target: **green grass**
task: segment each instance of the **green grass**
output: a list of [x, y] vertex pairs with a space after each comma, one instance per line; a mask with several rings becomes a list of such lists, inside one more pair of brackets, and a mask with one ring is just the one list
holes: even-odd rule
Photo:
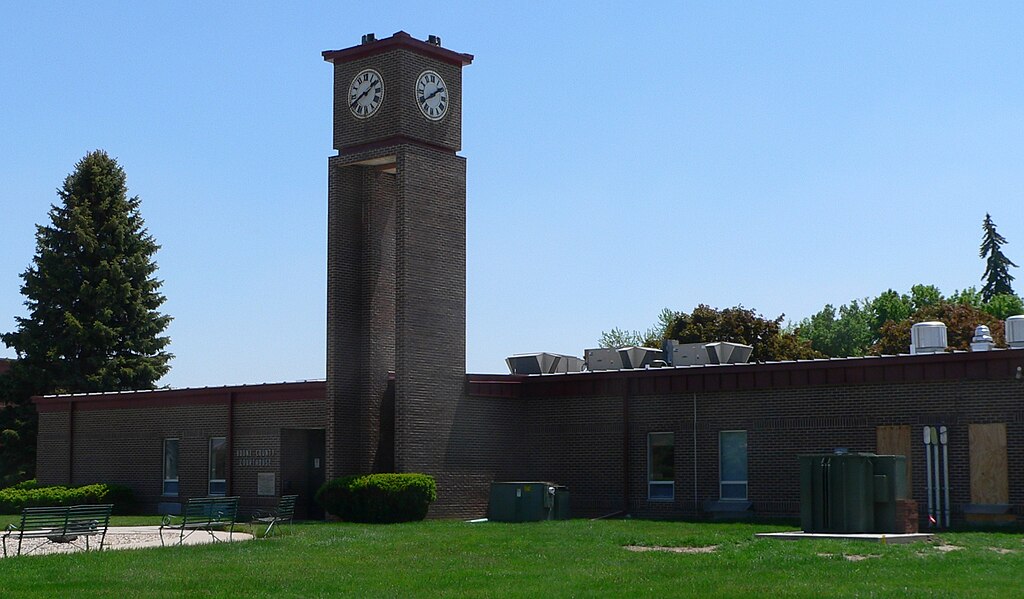
[[[574, 520], [521, 524], [432, 521], [393, 525], [314, 523], [285, 527], [281, 536], [264, 541], [214, 545], [0, 559], [0, 591], [5, 597], [96, 596], [150, 597], [188, 596], [361, 597], [482, 597], [643, 596], [746, 597], [760, 595], [797, 597], [906, 596], [995, 597], [1024, 595], [1024, 545], [1018, 533], [946, 533], [932, 544], [886, 545], [847, 541], [786, 542], [753, 538], [753, 532], [784, 530], [776, 525]], [[714, 553], [630, 552], [624, 545], [718, 547]], [[963, 549], [942, 552], [940, 544], [956, 545]], [[872, 556], [853, 562], [846, 556]]]

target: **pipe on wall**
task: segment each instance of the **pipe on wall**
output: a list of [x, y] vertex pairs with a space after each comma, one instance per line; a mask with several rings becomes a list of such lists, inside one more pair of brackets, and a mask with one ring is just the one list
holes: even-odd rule
[[631, 474], [630, 463], [630, 430], [629, 407], [632, 391], [632, 383], [630, 379], [626, 379], [622, 400], [623, 441], [622, 457], [623, 467], [623, 512], [628, 516], [630, 508], [630, 478]]

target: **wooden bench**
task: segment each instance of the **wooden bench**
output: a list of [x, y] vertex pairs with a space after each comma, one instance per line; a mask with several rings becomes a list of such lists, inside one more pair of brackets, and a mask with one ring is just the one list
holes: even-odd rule
[[257, 511], [253, 513], [252, 522], [254, 526], [260, 524], [267, 526], [262, 538], [266, 538], [277, 523], [292, 523], [297, 495], [287, 495], [281, 497], [277, 509], [271, 512], [267, 512]]
[[229, 542], [233, 533], [233, 528], [236, 521], [239, 497], [235, 497], [208, 497], [188, 499], [181, 516], [165, 516], [159, 528], [161, 545], [164, 545], [163, 529], [180, 531], [178, 540], [176, 544], [181, 545], [186, 538], [196, 531], [203, 530], [210, 534], [214, 541], [219, 541], [214, 531], [227, 528]]
[[28, 554], [47, 543], [72, 544], [83, 538], [85, 551], [89, 551], [89, 536], [100, 536], [98, 551], [102, 549], [113, 505], [109, 504], [86, 505], [47, 507], [27, 507], [22, 510], [20, 525], [10, 524], [4, 532], [2, 539], [4, 557], [8, 557], [8, 540], [13, 541], [16, 537], [18, 542], [16, 555], [21, 555], [24, 539], [40, 539], [45, 540], [24, 552]]

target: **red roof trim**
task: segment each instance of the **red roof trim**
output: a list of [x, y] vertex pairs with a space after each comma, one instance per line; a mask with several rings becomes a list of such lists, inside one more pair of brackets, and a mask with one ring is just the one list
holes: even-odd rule
[[639, 370], [607, 371], [535, 376], [509, 375], [467, 375], [469, 395], [479, 397], [508, 397], [535, 398], [616, 395], [623, 393], [629, 380], [636, 380], [634, 395], [645, 395], [803, 387], [916, 382], [932, 380], [979, 380], [1015, 377], [1018, 367], [1024, 367], [1024, 351], [1005, 350], [986, 352], [965, 352], [912, 356], [908, 355], [822, 360], [725, 365]]
[[69, 411], [74, 404], [76, 410], [131, 409], [226, 403], [231, 396], [238, 403], [311, 400], [322, 401], [326, 399], [326, 383], [322, 381], [283, 383], [206, 388], [167, 389], [161, 390], [33, 397], [38, 412]]
[[414, 38], [404, 31], [400, 31], [387, 38], [339, 50], [324, 51], [322, 54], [325, 60], [332, 63], [345, 62], [381, 53], [395, 49], [404, 49], [458, 66], [471, 65], [474, 55], [456, 52]]

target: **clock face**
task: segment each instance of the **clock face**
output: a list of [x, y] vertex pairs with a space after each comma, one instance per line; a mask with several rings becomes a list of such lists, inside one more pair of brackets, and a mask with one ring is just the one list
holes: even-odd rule
[[420, 74], [417, 80], [415, 91], [416, 101], [421, 111], [426, 118], [432, 120], [440, 120], [446, 115], [449, 104], [449, 98], [447, 86], [441, 76], [436, 71], [428, 70]]
[[383, 80], [379, 73], [372, 69], [365, 69], [357, 74], [352, 81], [349, 93], [350, 109], [353, 115], [359, 118], [367, 118], [373, 115], [379, 108], [384, 97], [384, 85]]

